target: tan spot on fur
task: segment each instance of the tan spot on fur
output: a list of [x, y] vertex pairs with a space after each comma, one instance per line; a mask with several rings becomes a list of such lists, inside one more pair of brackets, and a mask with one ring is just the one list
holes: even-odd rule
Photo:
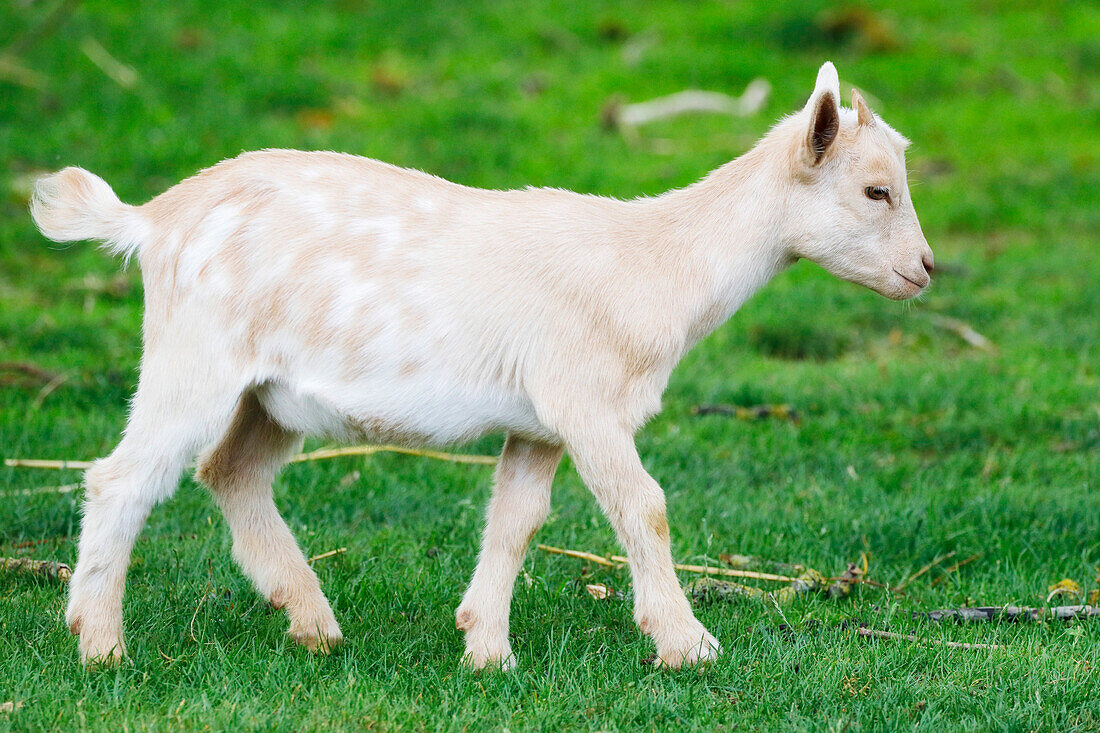
[[267, 291], [259, 296], [255, 302], [247, 303], [248, 308], [241, 307], [246, 312], [250, 314], [243, 339], [244, 348], [254, 356], [259, 350], [259, 345], [263, 337], [286, 327], [292, 293], [289, 286], [284, 285]]
[[[331, 345], [334, 339], [333, 329], [325, 324], [321, 318], [310, 318], [304, 324], [303, 342], [308, 346], [314, 348], [321, 348]], [[314, 314], [328, 313], [332, 310], [335, 302], [335, 293], [331, 290], [313, 291], [306, 295], [301, 306], [303, 312]]]
[[95, 461], [91, 467], [85, 472], [84, 479], [86, 490], [86, 498], [94, 499], [101, 495], [105, 487], [118, 482], [123, 478], [123, 469], [118, 464], [118, 460], [112, 456]]
[[456, 628], [460, 630], [467, 631], [473, 628], [476, 622], [476, 618], [473, 612], [467, 609], [461, 610], [456, 613]]
[[287, 604], [284, 594], [280, 591], [273, 591], [268, 600], [270, 605], [273, 609], [278, 610], [285, 608]]
[[669, 539], [669, 529], [665, 510], [652, 510], [647, 514], [646, 519], [647, 526], [653, 531], [662, 542], [667, 542]]

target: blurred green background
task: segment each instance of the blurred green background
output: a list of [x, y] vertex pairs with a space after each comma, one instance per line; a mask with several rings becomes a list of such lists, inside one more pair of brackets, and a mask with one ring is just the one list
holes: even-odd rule
[[[292, 466], [276, 482], [277, 500], [309, 555], [344, 546], [348, 551], [316, 566], [349, 642], [331, 658], [313, 658], [284, 639], [285, 621], [256, 596], [230, 561], [228, 532], [208, 496], [190, 480], [154, 515], [136, 548], [126, 607], [132, 662], [118, 671], [85, 673], [62, 621], [63, 587], [35, 575], [0, 573], [0, 705], [0, 729], [183, 727], [491, 729], [715, 729], [719, 727], [997, 729], [1090, 729], [1100, 725], [1095, 624], [932, 625], [910, 612], [960, 605], [1045, 604], [1048, 585], [1070, 577], [1089, 595], [1100, 564], [1100, 498], [1095, 493], [1100, 441], [1100, 6], [1090, 2], [645, 2], [198, 3], [17, 0], [0, 7], [0, 447], [3, 457], [88, 459], [107, 453], [119, 436], [140, 353], [141, 275], [88, 245], [53, 246], [36, 233], [25, 208], [32, 180], [41, 172], [76, 164], [102, 175], [126, 201], [143, 202], [199, 169], [250, 148], [289, 147], [359, 153], [480, 187], [552, 186], [627, 198], [683, 186], [747, 150], [781, 116], [802, 107], [822, 60], [837, 63], [844, 93], [854, 84], [885, 119], [915, 142], [908, 153], [913, 198], [938, 264], [933, 289], [917, 303], [894, 304], [802, 262], [780, 276], [686, 359], [673, 377], [663, 411], [638, 437], [643, 459], [668, 491], [674, 552], [680, 561], [711, 562], [727, 551], [810, 565], [829, 576], [867, 554], [870, 579], [905, 588], [905, 596], [863, 585], [845, 600], [805, 597], [784, 608], [754, 600], [701, 604], [698, 614], [728, 650], [707, 672], [661, 673], [641, 663], [653, 650], [634, 628], [626, 600], [596, 602], [583, 589], [591, 581], [629, 591], [627, 574], [532, 551], [513, 608], [513, 643], [521, 668], [511, 676], [469, 674], [457, 665], [462, 645], [451, 619], [475, 559], [490, 470], [393, 455]], [[79, 473], [0, 468], [0, 556], [75, 561]], [[772, 87], [764, 107], [750, 116], [688, 115], [624, 131], [607, 123], [621, 106], [692, 88], [737, 95], [757, 77]], [[556, 482], [555, 511], [537, 541], [603, 553], [619, 552], [607, 526], [566, 460]], [[932, 639], [1001, 644], [996, 653], [860, 639], [851, 630], [858, 623]], [[802, 422], [693, 415], [703, 403], [793, 406]], [[500, 449], [495, 436], [467, 448], [484, 454]]]

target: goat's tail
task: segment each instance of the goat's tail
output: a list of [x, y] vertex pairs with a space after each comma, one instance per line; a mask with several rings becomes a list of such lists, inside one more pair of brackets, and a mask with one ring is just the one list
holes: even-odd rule
[[36, 182], [30, 204], [31, 215], [42, 234], [53, 241], [64, 242], [83, 240], [100, 240], [112, 254], [122, 255], [128, 260], [147, 238], [148, 226], [135, 206], [124, 204], [104, 180], [86, 170], [76, 167], [67, 167], [61, 171], [41, 177]]

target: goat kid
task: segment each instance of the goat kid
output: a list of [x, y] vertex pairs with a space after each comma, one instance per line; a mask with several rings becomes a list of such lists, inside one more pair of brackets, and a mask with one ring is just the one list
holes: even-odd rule
[[928, 284], [932, 261], [907, 189], [904, 140], [853, 92], [853, 109], [840, 108], [837, 70], [826, 62], [805, 109], [779, 122], [752, 150], [685, 189], [626, 202], [557, 190], [485, 191], [351, 155], [272, 150], [241, 155], [189, 178], [142, 206], [124, 205], [102, 179], [72, 166], [38, 181], [30, 209], [41, 232], [53, 241], [103, 240], [113, 252], [140, 260], [146, 299], [140, 378], [123, 438], [114, 451], [89, 468], [77, 564], [66, 614], [85, 663], [111, 662], [124, 656], [122, 596], [133, 543], [154, 504], [171, 496], [185, 467], [198, 455], [197, 476], [210, 488], [231, 529], [234, 557], [262, 595], [289, 614], [291, 636], [311, 649], [325, 651], [342, 639], [333, 611], [272, 499], [272, 479], [305, 435], [424, 444], [453, 444], [493, 431], [506, 431], [477, 567], [455, 617], [465, 636], [465, 661], [474, 667], [514, 665], [507, 629], [513, 585], [530, 539], [547, 515], [554, 472], [565, 449], [606, 514], [629, 557], [635, 592], [635, 619], [670, 668], [715, 658], [721, 647], [694, 615], [673, 571], [663, 491], [643, 467], [633, 442], [636, 430], [658, 410], [670, 373], [681, 357], [781, 269], [801, 257], [896, 300], [916, 296]]

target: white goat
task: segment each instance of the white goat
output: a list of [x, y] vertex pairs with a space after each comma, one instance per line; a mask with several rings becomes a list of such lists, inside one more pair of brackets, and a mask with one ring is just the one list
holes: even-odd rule
[[628, 552], [635, 593], [635, 619], [671, 668], [714, 658], [721, 648], [694, 615], [673, 571], [663, 492], [642, 466], [634, 444], [634, 432], [657, 411], [671, 371], [688, 349], [723, 322], [777, 272], [802, 256], [893, 299], [913, 297], [927, 285], [933, 260], [907, 191], [904, 138], [876, 117], [855, 91], [852, 110], [840, 108], [837, 70], [826, 62], [804, 110], [779, 122], [752, 150], [685, 189], [626, 202], [558, 190], [484, 191], [355, 156], [275, 150], [244, 154], [193, 176], [142, 206], [124, 205], [103, 180], [77, 167], [40, 179], [30, 208], [41, 231], [52, 240], [103, 239], [114, 252], [139, 258], [145, 285], [144, 355], [127, 427], [116, 450], [90, 467], [77, 563], [66, 616], [85, 663], [114, 661], [124, 654], [121, 601], [132, 545], [152, 507], [172, 494], [182, 471], [198, 454], [197, 476], [210, 487], [231, 528], [235, 558], [263, 596], [289, 613], [291, 636], [311, 649], [325, 650], [343, 638], [328, 602], [272, 499], [271, 480], [305, 435], [447, 445], [498, 430], [508, 435], [496, 474], [480, 558], [455, 620], [466, 634], [465, 661], [474, 667], [514, 665], [507, 629], [513, 584], [530, 539], [549, 511], [552, 477], [566, 449]]

